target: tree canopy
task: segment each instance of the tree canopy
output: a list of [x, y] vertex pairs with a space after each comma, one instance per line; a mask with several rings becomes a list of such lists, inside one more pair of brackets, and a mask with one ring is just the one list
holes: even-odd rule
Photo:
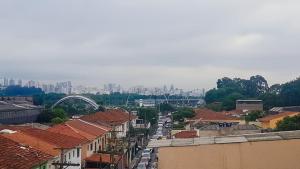
[[[217, 88], [212, 89], [207, 92], [205, 96], [205, 100], [208, 108], [211, 108], [223, 110], [231, 110], [235, 108], [235, 101], [238, 99], [260, 99], [263, 101], [265, 110], [278, 106], [295, 106], [300, 105], [300, 80], [299, 78], [281, 85], [282, 84], [275, 84], [269, 87], [267, 80], [263, 77], [259, 75], [255, 75], [257, 76], [252, 76], [248, 79], [234, 78], [233, 79], [226, 77], [217, 80]], [[212, 104], [216, 102], [221, 102], [221, 107], [219, 108]]]
[[184, 120], [184, 118], [191, 118], [195, 116], [195, 113], [193, 109], [192, 108], [184, 107], [182, 108], [178, 108], [177, 111], [176, 111], [172, 114], [174, 122], [175, 121], [183, 122]]
[[299, 130], [300, 130], [300, 115], [296, 115], [298, 116], [289, 117], [285, 117], [281, 122], [280, 120], [277, 124], [276, 130], [281, 131]]

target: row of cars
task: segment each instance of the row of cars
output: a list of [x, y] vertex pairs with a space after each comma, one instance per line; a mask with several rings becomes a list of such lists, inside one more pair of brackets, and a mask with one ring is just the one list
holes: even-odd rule
[[152, 158], [153, 149], [151, 148], [147, 148], [143, 150], [141, 159], [137, 167], [137, 169], [147, 169], [147, 168], [149, 165], [152, 159], [151, 156]]
[[158, 127], [156, 133], [153, 137], [153, 139], [162, 139], [166, 136], [166, 132], [167, 132], [169, 128], [171, 128], [172, 121], [170, 117], [168, 116], [161, 116], [160, 114], [158, 121]]

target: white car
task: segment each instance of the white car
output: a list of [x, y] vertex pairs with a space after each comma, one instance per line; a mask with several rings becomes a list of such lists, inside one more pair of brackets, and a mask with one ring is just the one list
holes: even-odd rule
[[147, 152], [153, 153], [153, 148], [151, 148], [147, 147], [144, 151], [149, 151]]
[[142, 157], [140, 161], [140, 163], [145, 163], [146, 165], [147, 167], [149, 163], [149, 159], [146, 157]]
[[147, 165], [144, 163], [139, 163], [137, 167], [137, 169], [147, 169]]
[[142, 160], [144, 158], [148, 160], [148, 162], [151, 158], [151, 153], [149, 152], [143, 152], [142, 155]]

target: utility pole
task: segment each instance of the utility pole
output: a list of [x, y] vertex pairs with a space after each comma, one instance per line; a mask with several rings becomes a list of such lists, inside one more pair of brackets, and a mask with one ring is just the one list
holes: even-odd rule
[[129, 113], [128, 120], [128, 147], [127, 148], [128, 156], [127, 160], [128, 158], [128, 168], [130, 169], [130, 158], [131, 150], [130, 152], [131, 142], [131, 135], [130, 131], [131, 123], [131, 111], [129, 111], [128, 115]]
[[64, 160], [64, 154], [65, 148], [57, 148], [55, 149], [59, 149], [61, 153], [60, 154], [60, 162], [53, 162], [52, 165], [60, 167], [57, 169], [64, 169], [70, 166], [80, 166], [80, 164], [70, 163], [64, 162], [65, 158]]

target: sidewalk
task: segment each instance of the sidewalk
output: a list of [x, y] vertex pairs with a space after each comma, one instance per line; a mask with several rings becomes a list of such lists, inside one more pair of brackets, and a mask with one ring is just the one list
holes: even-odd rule
[[131, 169], [135, 168], [138, 164], [142, 155], [142, 150], [140, 150], [131, 162], [129, 166], [129, 169]]

